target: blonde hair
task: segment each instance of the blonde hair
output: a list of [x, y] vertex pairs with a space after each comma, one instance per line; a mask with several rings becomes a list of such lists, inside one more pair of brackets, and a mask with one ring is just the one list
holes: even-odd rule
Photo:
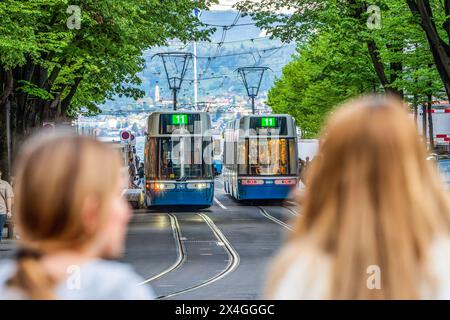
[[101, 222], [106, 219], [105, 206], [118, 190], [120, 175], [120, 159], [117, 153], [107, 146], [91, 138], [64, 134], [60, 136], [55, 135], [33, 138], [24, 146], [16, 167], [15, 200], [15, 217], [21, 237], [22, 246], [24, 254], [17, 255], [17, 273], [7, 282], [11, 287], [19, 289], [27, 296], [33, 299], [52, 299], [55, 282], [51, 275], [46, 273], [39, 260], [39, 256], [56, 250], [79, 249], [94, 239], [96, 235], [86, 230], [81, 214], [88, 198], [94, 200], [98, 207]]
[[[302, 215], [297, 218], [294, 231], [285, 249], [275, 263], [273, 269], [274, 276], [269, 280], [268, 291], [269, 297], [295, 257], [294, 252], [301, 254], [300, 247], [305, 244], [310, 244], [319, 252], [331, 258], [331, 285], [328, 298], [337, 299], [401, 299], [420, 298], [420, 280], [427, 277], [425, 268], [426, 256], [432, 241], [440, 235], [449, 236], [450, 204], [436, 171], [426, 159], [426, 150], [417, 133], [416, 126], [407, 112], [403, 102], [393, 97], [369, 96], [351, 101], [335, 112], [326, 125], [320, 150], [307, 177], [307, 189], [302, 200]], [[367, 288], [367, 268], [372, 265], [380, 266], [381, 274], [381, 290], [371, 290]]]

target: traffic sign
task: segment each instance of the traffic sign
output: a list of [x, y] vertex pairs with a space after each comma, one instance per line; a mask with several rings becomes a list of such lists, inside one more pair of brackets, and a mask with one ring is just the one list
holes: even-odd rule
[[136, 139], [134, 134], [131, 134], [130, 139], [130, 144], [133, 146], [137, 145], [136, 144]]
[[129, 130], [125, 130], [120, 133], [121, 143], [126, 144], [127, 144], [130, 142], [131, 136], [131, 132]]

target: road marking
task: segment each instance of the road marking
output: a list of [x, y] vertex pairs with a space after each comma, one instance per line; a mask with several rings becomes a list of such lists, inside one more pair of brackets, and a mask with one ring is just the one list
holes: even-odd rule
[[222, 209], [227, 210], [227, 207], [222, 204], [215, 196], [214, 199], [214, 200]]
[[267, 211], [260, 207], [258, 207], [260, 211], [261, 214], [267, 218], [278, 224], [291, 231], [293, 231], [292, 227], [280, 220], [274, 217], [267, 212]]
[[168, 213], [171, 222], [171, 226], [173, 231], [173, 235], [175, 243], [177, 250], [177, 259], [172, 266], [160, 273], [140, 283], [139, 286], [150, 282], [162, 277], [163, 276], [176, 269], [185, 261], [186, 257], [185, 249], [182, 241], [183, 237], [181, 237], [181, 231], [179, 225], [178, 220], [174, 214]]

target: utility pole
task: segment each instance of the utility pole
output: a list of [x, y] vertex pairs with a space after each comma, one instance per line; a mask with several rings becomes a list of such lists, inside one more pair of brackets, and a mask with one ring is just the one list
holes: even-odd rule
[[[194, 101], [195, 109], [197, 109], [198, 101], [198, 83], [197, 64], [197, 43], [198, 42], [194, 41], [193, 46], [193, 55], [194, 55], [193, 59], [193, 63], [194, 83]], [[202, 12], [199, 8], [195, 8], [194, 10], [194, 14], [197, 19], [201, 19], [200, 18]]]
[[195, 109], [197, 109], [198, 101], [198, 81], [197, 76], [198, 78], [197, 71], [197, 44], [195, 40], [193, 46], [194, 57], [193, 61], [194, 83], [194, 101]]

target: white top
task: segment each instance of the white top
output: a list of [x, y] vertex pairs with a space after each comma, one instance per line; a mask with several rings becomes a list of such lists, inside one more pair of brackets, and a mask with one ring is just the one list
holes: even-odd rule
[[[57, 299], [64, 300], [141, 300], [154, 299], [155, 296], [151, 288], [147, 285], [137, 285], [144, 280], [129, 266], [122, 263], [98, 259], [78, 266], [70, 266], [67, 271], [67, 278], [56, 285], [54, 292]], [[6, 283], [14, 273], [16, 268], [15, 261], [8, 260], [0, 263], [0, 300], [8, 300], [27, 299], [23, 294], [16, 289], [7, 287]]]
[[[318, 252], [310, 246], [305, 246], [291, 264], [277, 285], [273, 294], [273, 298], [277, 300], [312, 300], [327, 299], [331, 283], [331, 258]], [[420, 291], [421, 299], [427, 299], [446, 300], [450, 299], [450, 238], [442, 238], [434, 242], [430, 249], [426, 265], [427, 270], [434, 284], [433, 290], [431, 285], [422, 281]]]

